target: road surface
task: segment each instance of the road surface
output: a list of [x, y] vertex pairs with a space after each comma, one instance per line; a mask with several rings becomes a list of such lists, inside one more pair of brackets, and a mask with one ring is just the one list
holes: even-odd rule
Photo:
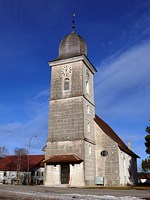
[[98, 188], [92, 189], [82, 188], [56, 188], [41, 186], [18, 186], [4, 185], [0, 185], [0, 200], [49, 200], [74, 200], [72, 199], [78, 200], [76, 199], [83, 200], [131, 200], [148, 199], [150, 200], [150, 190], [143, 190], [137, 189], [139, 190], [131, 189], [126, 190], [124, 189], [122, 190], [118, 188], [119, 189], [110, 189]]

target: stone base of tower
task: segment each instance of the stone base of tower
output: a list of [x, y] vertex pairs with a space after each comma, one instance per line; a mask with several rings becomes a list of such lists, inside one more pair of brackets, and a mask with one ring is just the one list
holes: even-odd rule
[[[74, 187], [85, 186], [84, 175], [84, 168], [83, 163], [79, 163], [81, 164], [76, 164], [72, 165], [72, 164], [55, 165], [46, 165], [45, 170], [45, 186], [56, 187]], [[65, 171], [67, 167], [68, 169], [69, 170]]]

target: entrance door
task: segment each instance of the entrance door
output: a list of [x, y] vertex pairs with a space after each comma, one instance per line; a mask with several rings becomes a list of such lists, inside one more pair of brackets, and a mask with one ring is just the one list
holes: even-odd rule
[[69, 180], [70, 168], [69, 164], [65, 164], [61, 165], [61, 184], [68, 184], [69, 182]]

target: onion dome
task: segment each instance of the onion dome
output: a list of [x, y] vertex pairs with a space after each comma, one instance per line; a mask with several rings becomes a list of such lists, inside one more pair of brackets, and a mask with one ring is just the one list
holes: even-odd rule
[[66, 36], [64, 38], [60, 43], [59, 48], [59, 55], [58, 59], [63, 59], [72, 57], [82, 55], [86, 55], [87, 57], [87, 46], [85, 42], [81, 36], [76, 33], [75, 33], [74, 29], [75, 29], [74, 19], [75, 15], [75, 12], [72, 16], [72, 32]]
[[85, 42], [81, 36], [74, 32], [74, 29], [69, 35], [65, 36], [63, 40], [60, 42], [59, 49], [59, 55], [58, 59], [63, 59], [72, 57], [82, 55], [87, 55], [87, 46]]

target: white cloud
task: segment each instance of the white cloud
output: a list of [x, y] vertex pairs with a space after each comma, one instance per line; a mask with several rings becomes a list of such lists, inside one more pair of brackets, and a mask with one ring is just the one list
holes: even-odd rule
[[34, 99], [36, 100], [37, 99], [44, 97], [48, 97], [50, 93], [50, 92], [47, 88], [47, 90], [42, 91], [37, 94]]
[[128, 42], [132, 43], [130, 44], [138, 43], [136, 42], [141, 41], [142, 37], [143, 38], [147, 39], [145, 38], [149, 37], [150, 29], [150, 2], [148, 0], [146, 1], [136, 1], [136, 3], [133, 10], [132, 8], [131, 10], [125, 17], [126, 20], [127, 18], [128, 24], [129, 26], [127, 30], [125, 30], [125, 31], [128, 36], [130, 35], [130, 38]]
[[96, 85], [95, 89], [95, 93], [96, 111], [100, 117], [102, 117], [119, 135], [125, 142], [130, 141], [132, 142], [132, 146], [134, 151], [142, 157], [146, 157], [144, 143], [145, 129], [148, 124], [148, 120], [150, 117], [150, 59], [150, 40], [143, 43], [135, 46], [129, 49], [117, 57], [115, 56], [112, 62], [106, 60], [104, 64], [98, 68], [98, 72], [95, 77], [95, 81]]
[[150, 41], [148, 41], [140, 45], [134, 47], [123, 53], [117, 58], [116, 58], [110, 63], [105, 62], [104, 66], [99, 67], [99, 71], [96, 75], [95, 79], [96, 85], [95, 91], [96, 99], [96, 103], [103, 109], [111, 109], [114, 113], [114, 109], [119, 111], [121, 106], [121, 111], [126, 113], [127, 109], [132, 115], [136, 113], [141, 114], [145, 114], [146, 110], [148, 110], [148, 104], [150, 101], [150, 81], [149, 77], [150, 71], [150, 58], [149, 54], [150, 50]]
[[35, 100], [30, 100], [27, 102], [25, 102], [25, 106], [24, 108], [25, 110], [28, 114], [28, 119], [24, 123], [21, 119], [18, 121], [10, 123], [6, 123], [0, 124], [0, 137], [1, 145], [5, 146], [7, 147], [10, 154], [12, 154], [15, 147], [29, 148], [28, 147], [29, 140], [32, 135], [36, 135], [39, 137], [32, 140], [31, 153], [42, 153], [41, 150], [46, 143], [47, 136], [48, 132], [47, 133], [48, 123], [48, 102], [46, 94], [46, 92], [40, 92], [37, 96], [42, 97], [42, 95], [38, 95], [41, 94], [45, 94], [43, 98], [33, 98]]

